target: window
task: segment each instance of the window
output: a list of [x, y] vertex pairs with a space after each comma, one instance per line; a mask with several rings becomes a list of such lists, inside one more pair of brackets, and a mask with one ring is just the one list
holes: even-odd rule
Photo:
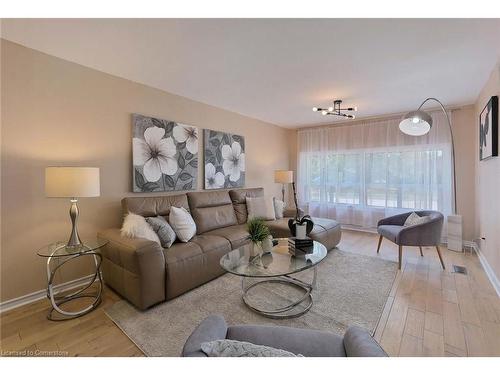
[[446, 215], [452, 212], [452, 181], [451, 142], [446, 117], [441, 113], [431, 113], [433, 124], [431, 131], [424, 136], [416, 137], [407, 136], [399, 130], [399, 119], [395, 118], [374, 120], [365, 122], [312, 129], [303, 129], [298, 131], [298, 174], [297, 183], [299, 203], [310, 215], [335, 219], [343, 224], [371, 228], [376, 227], [378, 220], [383, 217], [411, 210], [430, 209], [439, 211]]
[[440, 209], [439, 191], [443, 189], [442, 175], [438, 173], [435, 166], [444, 164], [442, 148], [437, 147], [423, 149], [419, 148], [399, 150], [393, 149], [387, 151], [375, 150], [359, 150], [347, 153], [301, 153], [301, 163], [307, 165], [308, 174], [303, 187], [305, 191], [306, 201], [374, 207], [410, 209]]

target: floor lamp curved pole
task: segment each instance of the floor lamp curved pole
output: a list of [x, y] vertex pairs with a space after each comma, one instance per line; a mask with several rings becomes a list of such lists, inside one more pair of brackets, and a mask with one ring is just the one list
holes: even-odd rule
[[458, 214], [456, 186], [456, 178], [455, 155], [454, 137], [450, 118], [444, 106], [441, 101], [433, 97], [429, 97], [422, 102], [416, 111], [412, 111], [405, 115], [399, 126], [400, 129], [403, 133], [414, 136], [426, 135], [430, 130], [432, 126], [432, 117], [426, 112], [422, 108], [424, 104], [431, 100], [437, 102], [444, 113], [446, 117], [451, 137], [451, 148], [453, 172], [453, 191], [454, 203], [452, 211], [454, 215]]

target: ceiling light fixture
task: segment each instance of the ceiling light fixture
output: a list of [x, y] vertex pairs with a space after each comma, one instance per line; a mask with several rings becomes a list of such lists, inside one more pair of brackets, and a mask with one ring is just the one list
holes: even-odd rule
[[350, 119], [355, 119], [355, 116], [350, 114], [340, 112], [343, 111], [357, 111], [357, 107], [355, 107], [341, 108], [341, 106], [342, 100], [334, 100], [334, 105], [333, 107], [331, 106], [326, 109], [326, 108], [313, 107], [312, 110], [315, 112], [321, 112], [322, 115], [332, 115], [349, 118]]

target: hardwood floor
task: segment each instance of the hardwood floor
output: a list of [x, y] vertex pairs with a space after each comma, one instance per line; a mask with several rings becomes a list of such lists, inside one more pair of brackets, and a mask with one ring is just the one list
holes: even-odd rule
[[[500, 300], [475, 255], [457, 253], [441, 248], [447, 270], [442, 270], [435, 248], [423, 248], [424, 257], [420, 257], [419, 248], [403, 247], [403, 268], [397, 275], [374, 336], [390, 356], [500, 356]], [[43, 355], [56, 354], [74, 356], [143, 356], [141, 352], [105, 314], [103, 308], [112, 304], [121, 298], [106, 287], [101, 306], [86, 316], [63, 322], [47, 321], [46, 315], [49, 304], [46, 299], [6, 312], [0, 316], [1, 330], [0, 348], [2, 355], [30, 353]], [[386, 259], [397, 262], [398, 247], [386, 240], [382, 242], [379, 255], [376, 251], [379, 238], [373, 234], [345, 230], [339, 248], [343, 250]], [[452, 264], [464, 266], [469, 270], [467, 275], [452, 273]]]

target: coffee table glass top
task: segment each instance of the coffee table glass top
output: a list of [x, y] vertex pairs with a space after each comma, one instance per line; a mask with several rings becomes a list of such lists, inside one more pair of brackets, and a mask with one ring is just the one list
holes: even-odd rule
[[250, 245], [245, 245], [228, 253], [222, 257], [220, 261], [221, 267], [230, 273], [247, 277], [273, 277], [284, 276], [303, 271], [316, 265], [322, 261], [327, 255], [327, 250], [325, 246], [318, 242], [314, 241], [312, 251], [304, 256], [296, 257], [289, 254], [288, 249], [288, 240], [286, 239], [279, 239], [278, 245], [274, 246], [270, 253], [260, 256], [252, 257]]
[[79, 246], [75, 247], [67, 247], [66, 245], [67, 243], [62, 241], [53, 243], [48, 245], [41, 248], [37, 251], [37, 255], [44, 257], [61, 257], [70, 256], [78, 254], [82, 254], [87, 252], [96, 250], [106, 245], [108, 241], [104, 239], [100, 238], [91, 238], [82, 240], [83, 244]]

